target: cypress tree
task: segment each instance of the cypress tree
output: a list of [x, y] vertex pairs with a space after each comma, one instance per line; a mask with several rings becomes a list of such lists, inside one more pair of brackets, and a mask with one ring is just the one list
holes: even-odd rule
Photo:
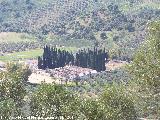
[[86, 49], [80, 50], [76, 53], [75, 58], [72, 52], [70, 54], [68, 51], [62, 50], [55, 48], [47, 46], [44, 47], [44, 52], [42, 58], [40, 57], [38, 57], [38, 68], [44, 69], [48, 68], [52, 69], [60, 67], [63, 67], [68, 64], [79, 66], [81, 67], [94, 69], [98, 71], [104, 71], [106, 69], [105, 66], [106, 59], [108, 59], [108, 55], [105, 51], [105, 48], [103, 51], [102, 49], [98, 50], [97, 49], [95, 46], [93, 50], [88, 49], [87, 51]]
[[42, 69], [42, 64], [43, 62], [41, 57], [39, 55], [38, 60], [38, 69]]

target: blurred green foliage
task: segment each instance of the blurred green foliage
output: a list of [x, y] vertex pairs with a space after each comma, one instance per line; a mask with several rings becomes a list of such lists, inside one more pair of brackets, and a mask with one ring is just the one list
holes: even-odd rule
[[160, 35], [160, 22], [158, 21], [150, 23], [149, 28], [148, 28], [150, 33], [147, 40], [145, 42], [137, 52], [135, 55], [133, 62], [128, 67], [129, 71], [133, 76], [133, 80], [135, 80], [137, 85], [137, 90], [135, 89], [133, 90], [136, 94], [139, 99], [138, 100], [140, 101], [136, 101], [136, 104], [140, 103], [141, 105], [138, 106], [140, 109], [143, 116], [152, 117], [156, 119], [158, 119], [160, 116], [160, 72], [160, 39], [159, 41]]
[[24, 102], [24, 100], [23, 100], [27, 93], [25, 88], [26, 80], [28, 80], [28, 76], [32, 73], [31, 72], [26, 66], [19, 65], [21, 64], [12, 63], [8, 63], [6, 71], [0, 73], [0, 100], [1, 110], [0, 114], [2, 117], [2, 119], [5, 119], [8, 120], [12, 118], [10, 117], [19, 116], [23, 114], [22, 110], [21, 112], [21, 107], [23, 106]]

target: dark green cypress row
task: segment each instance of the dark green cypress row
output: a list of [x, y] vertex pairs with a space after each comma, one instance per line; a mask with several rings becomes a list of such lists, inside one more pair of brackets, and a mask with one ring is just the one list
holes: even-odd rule
[[97, 49], [95, 46], [93, 50], [88, 49], [87, 51], [86, 49], [80, 50], [76, 53], [75, 58], [72, 52], [70, 54], [68, 51], [62, 50], [48, 46], [45, 46], [44, 48], [44, 52], [42, 58], [40, 57], [38, 57], [38, 68], [43, 69], [49, 68], [52, 69], [60, 67], [63, 67], [68, 64], [79, 66], [81, 67], [94, 69], [98, 71], [102, 71], [106, 70], [105, 63], [106, 62], [105, 59], [108, 59], [108, 55], [105, 51], [105, 49], [102, 50], [102, 49], [97, 50]]

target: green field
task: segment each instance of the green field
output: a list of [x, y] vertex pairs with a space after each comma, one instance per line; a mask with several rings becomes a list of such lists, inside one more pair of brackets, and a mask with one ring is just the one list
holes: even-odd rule
[[15, 42], [13, 43], [24, 42], [31, 42], [36, 41], [35, 37], [31, 35], [24, 33], [9, 32], [1, 32], [0, 35], [0, 43], [4, 42], [5, 43], [12, 43]]
[[[5, 56], [0, 56], [0, 61], [6, 62], [11, 61], [26, 60], [26, 59], [37, 58], [37, 57], [42, 55], [43, 53], [43, 49], [34, 49], [36, 50], [31, 50], [19, 52], [16, 52], [3, 55]], [[77, 50], [77, 48], [75, 47], [63, 47], [65, 48], [61, 48], [59, 49], [64, 49], [71, 52], [72, 50], [73, 52]]]
[[[34, 36], [24, 33], [8, 32], [1, 32], [0, 35], [0, 43], [6, 43], [10, 44], [14, 43], [27, 42], [31, 42], [36, 41], [36, 38]], [[43, 54], [43, 50], [41, 49], [36, 49], [32, 50], [24, 51], [21, 52], [7, 53], [2, 56], [0, 56], [0, 61], [5, 61], [3, 62], [11, 61], [24, 60], [26, 59], [37, 58], [37, 57], [42, 55]], [[64, 49], [68, 51], [74, 51], [78, 49], [75, 47], [60, 47], [60, 49]]]
[[4, 55], [5, 56], [0, 56], [0, 61], [9, 62], [7, 61], [12, 61], [23, 60], [31, 58], [35, 58], [41, 55], [42, 55], [43, 51], [42, 49], [37, 49], [33, 50], [25, 51], [21, 52], [17, 52]]

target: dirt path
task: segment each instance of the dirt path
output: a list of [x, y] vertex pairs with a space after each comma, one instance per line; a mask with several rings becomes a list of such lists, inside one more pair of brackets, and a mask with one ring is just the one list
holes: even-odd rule
[[114, 61], [113, 60], [109, 61], [106, 65], [106, 69], [109, 70], [114, 70], [122, 67], [126, 65], [127, 64], [129, 64], [125, 61]]
[[41, 84], [41, 82], [49, 83], [53, 83], [53, 82], [57, 84], [61, 84], [60, 80], [56, 79], [53, 78], [47, 75], [43, 74], [32, 73], [29, 77], [28, 82], [35, 84]]

